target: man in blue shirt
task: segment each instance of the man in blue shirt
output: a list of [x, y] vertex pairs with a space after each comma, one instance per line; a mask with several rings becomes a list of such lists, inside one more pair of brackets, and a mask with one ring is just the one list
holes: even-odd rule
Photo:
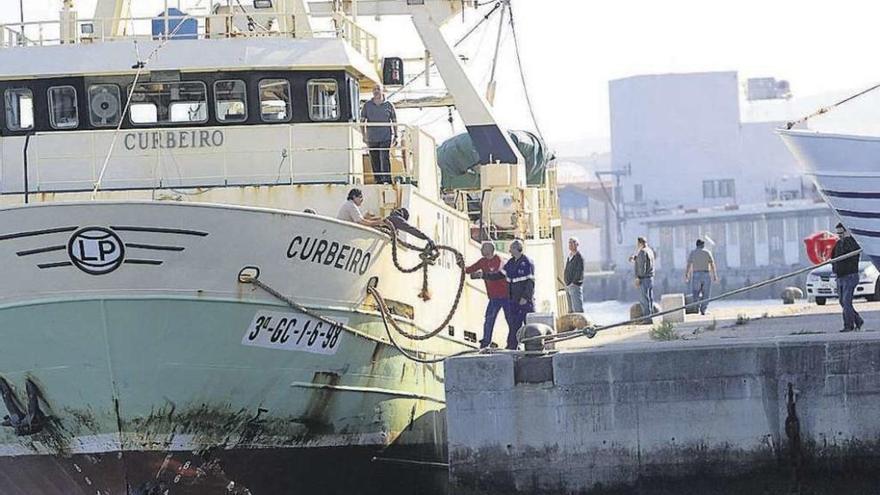
[[483, 277], [489, 279], [504, 277], [508, 283], [508, 292], [510, 313], [504, 313], [508, 321], [509, 331], [506, 348], [513, 351], [518, 347], [517, 331], [524, 325], [527, 313], [534, 312], [534, 299], [535, 277], [534, 265], [530, 259], [523, 254], [523, 241], [515, 240], [510, 244], [509, 251], [511, 256], [499, 273]]

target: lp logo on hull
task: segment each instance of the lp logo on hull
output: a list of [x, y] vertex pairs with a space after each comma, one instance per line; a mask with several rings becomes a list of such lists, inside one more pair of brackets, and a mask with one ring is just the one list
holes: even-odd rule
[[108, 229], [99, 227], [86, 227], [75, 232], [68, 242], [68, 254], [73, 264], [82, 271], [92, 275], [101, 275], [109, 273], [117, 269], [123, 262], [125, 253], [124, 244], [117, 234]]

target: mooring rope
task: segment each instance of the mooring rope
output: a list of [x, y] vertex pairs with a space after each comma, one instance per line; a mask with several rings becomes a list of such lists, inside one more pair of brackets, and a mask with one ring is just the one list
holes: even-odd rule
[[598, 332], [642, 322], [648, 319], [669, 314], [736, 295], [772, 284], [813, 270], [819, 267], [856, 256], [861, 253], [861, 249], [851, 252], [815, 265], [804, 267], [794, 271], [743, 287], [709, 298], [691, 302], [682, 306], [604, 326], [582, 328], [556, 334], [535, 336], [523, 339], [521, 343], [537, 341], [542, 341], [546, 344], [559, 342], [581, 337], [593, 338]]

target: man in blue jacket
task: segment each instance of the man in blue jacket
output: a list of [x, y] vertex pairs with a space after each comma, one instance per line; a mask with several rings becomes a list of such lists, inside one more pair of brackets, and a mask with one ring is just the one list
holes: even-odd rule
[[508, 321], [509, 331], [506, 348], [513, 351], [518, 347], [517, 331], [524, 325], [527, 313], [534, 312], [535, 269], [532, 261], [523, 254], [523, 242], [517, 239], [510, 244], [509, 251], [511, 256], [499, 273], [483, 277], [488, 279], [499, 278], [505, 278], [508, 283], [508, 292], [510, 312], [505, 314]]

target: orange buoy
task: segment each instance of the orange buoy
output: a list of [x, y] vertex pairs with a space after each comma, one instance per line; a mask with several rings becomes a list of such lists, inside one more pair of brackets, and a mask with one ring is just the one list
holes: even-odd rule
[[821, 231], [810, 235], [804, 239], [805, 246], [807, 255], [810, 261], [814, 264], [819, 264], [831, 259], [833, 250], [839, 238], [836, 234], [826, 231]]

